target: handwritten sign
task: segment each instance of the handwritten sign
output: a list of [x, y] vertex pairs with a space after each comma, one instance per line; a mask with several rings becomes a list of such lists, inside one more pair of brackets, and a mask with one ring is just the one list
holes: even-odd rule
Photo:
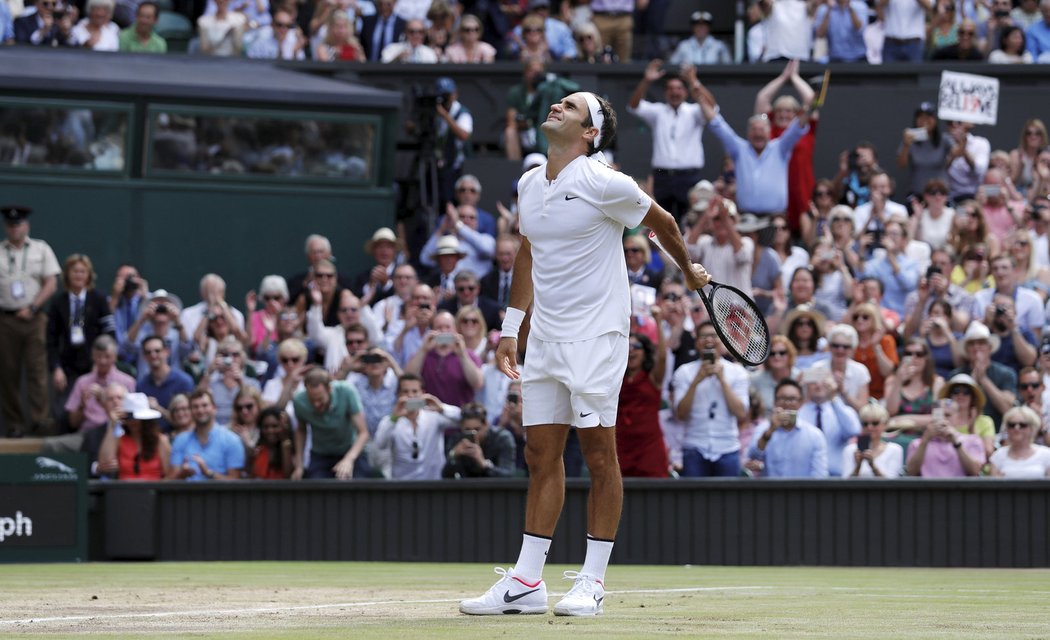
[[976, 124], [996, 125], [997, 113], [999, 97], [999, 79], [964, 73], [942, 71], [938, 103], [938, 117], [942, 120], [968, 122]]

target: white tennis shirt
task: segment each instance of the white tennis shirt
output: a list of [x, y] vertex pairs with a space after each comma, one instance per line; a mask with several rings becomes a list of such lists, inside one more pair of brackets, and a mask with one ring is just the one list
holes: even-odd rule
[[630, 295], [622, 242], [624, 229], [638, 226], [650, 208], [651, 200], [631, 178], [611, 168], [597, 159], [580, 156], [568, 164], [553, 182], [546, 179], [546, 163], [526, 172], [519, 181], [519, 224], [522, 235], [527, 237], [532, 247], [534, 298], [531, 332], [538, 338], [550, 342], [573, 342], [591, 339], [610, 332], [629, 335]]

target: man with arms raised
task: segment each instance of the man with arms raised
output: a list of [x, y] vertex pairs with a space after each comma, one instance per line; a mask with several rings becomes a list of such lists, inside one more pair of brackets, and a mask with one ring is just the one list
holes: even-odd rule
[[710, 279], [703, 267], [691, 263], [674, 218], [639, 189], [634, 180], [608, 167], [600, 153], [615, 136], [616, 116], [608, 102], [588, 92], [576, 92], [553, 104], [541, 128], [549, 144], [548, 162], [526, 173], [518, 183], [522, 242], [516, 257], [511, 295], [496, 356], [497, 365], [508, 377], [517, 378], [516, 359], [520, 326], [530, 305], [534, 305], [522, 378], [523, 422], [527, 430], [526, 459], [530, 476], [523, 545], [514, 569], [496, 569], [503, 577], [482, 597], [462, 601], [460, 611], [471, 614], [546, 613], [547, 591], [541, 573], [564, 499], [563, 451], [569, 429], [574, 425], [592, 477], [586, 559], [580, 572], [566, 572], [575, 585], [554, 608], [557, 615], [595, 615], [602, 612], [604, 577], [622, 510], [622, 482], [616, 455], [615, 430], [618, 397], [627, 361], [631, 303], [621, 242], [624, 229], [644, 224], [653, 230], [683, 271], [689, 288], [702, 288]]

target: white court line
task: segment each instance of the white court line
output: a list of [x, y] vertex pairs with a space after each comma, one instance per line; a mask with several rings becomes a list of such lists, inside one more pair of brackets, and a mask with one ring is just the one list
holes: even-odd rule
[[[461, 598], [449, 599], [401, 600], [337, 603], [327, 604], [284, 606], [238, 609], [148, 612], [117, 614], [100, 614], [5, 620], [0, 620], [0, 625], [12, 625], [57, 622], [72, 622], [92, 620], [108, 620], [142, 618], [159, 618], [185, 616], [194, 618], [202, 616], [270, 613], [338, 608], [417, 604], [456, 603], [460, 602]], [[606, 595], [629, 594], [651, 594], [774, 589], [776, 587], [752, 586], [729, 586], [727, 587], [705, 587], [608, 591]], [[565, 594], [550, 593], [553, 598]]]

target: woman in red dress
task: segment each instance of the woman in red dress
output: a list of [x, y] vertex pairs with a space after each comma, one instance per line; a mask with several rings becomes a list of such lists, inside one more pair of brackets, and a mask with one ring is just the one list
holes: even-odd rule
[[[114, 470], [118, 480], [129, 480], [160, 481], [166, 477], [171, 453], [170, 441], [161, 433], [159, 421], [161, 414], [150, 406], [147, 396], [142, 393], [132, 393], [127, 395], [120, 413], [114, 413], [104, 427], [106, 432], [100, 447], [98, 457], [100, 470], [112, 474]], [[119, 425], [124, 434], [117, 436], [118, 419], [122, 415]]]
[[626, 477], [651, 477], [664, 478], [669, 476], [669, 459], [659, 419], [662, 383], [665, 375], [666, 351], [663, 332], [660, 328], [660, 312], [658, 306], [651, 309], [657, 328], [657, 343], [655, 347], [648, 338], [638, 333], [631, 333], [629, 358], [623, 384], [620, 392], [616, 436], [617, 452], [622, 475]]
[[291, 431], [286, 414], [277, 407], [269, 407], [261, 412], [259, 419], [260, 436], [251, 456], [252, 479], [288, 479], [293, 469], [293, 449]]

